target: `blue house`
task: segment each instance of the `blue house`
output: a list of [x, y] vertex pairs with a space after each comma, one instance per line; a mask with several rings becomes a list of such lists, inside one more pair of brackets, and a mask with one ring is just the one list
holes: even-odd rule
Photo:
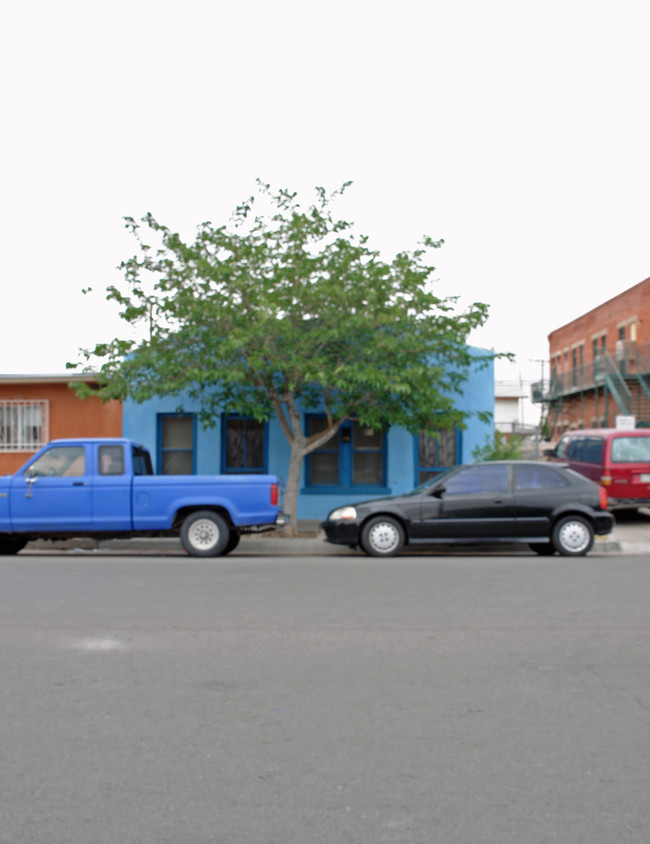
[[[484, 423], [472, 414], [463, 430], [441, 431], [439, 439], [409, 434], [405, 429], [394, 427], [385, 432], [366, 429], [355, 420], [346, 421], [337, 435], [324, 446], [307, 457], [303, 465], [297, 516], [301, 519], [322, 519], [338, 504], [405, 492], [444, 469], [473, 460], [471, 454], [476, 445], [483, 445], [487, 436], [493, 436], [494, 423]], [[184, 395], [135, 404], [127, 399], [123, 407], [123, 435], [138, 441], [151, 451], [157, 474], [271, 473], [286, 478], [291, 450], [276, 418], [262, 424], [250, 418], [224, 414], [212, 429], [201, 429], [197, 416], [198, 407]], [[482, 368], [474, 368], [464, 386], [464, 393], [454, 398], [458, 409], [472, 413], [494, 411], [494, 373], [492, 362]], [[315, 433], [325, 424], [324, 414], [308, 410], [303, 415], [304, 432]]]

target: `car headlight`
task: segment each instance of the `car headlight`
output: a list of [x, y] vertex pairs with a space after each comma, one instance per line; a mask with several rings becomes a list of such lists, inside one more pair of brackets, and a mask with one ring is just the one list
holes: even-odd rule
[[356, 509], [351, 506], [346, 506], [333, 510], [329, 515], [328, 520], [332, 521], [356, 519], [357, 515]]

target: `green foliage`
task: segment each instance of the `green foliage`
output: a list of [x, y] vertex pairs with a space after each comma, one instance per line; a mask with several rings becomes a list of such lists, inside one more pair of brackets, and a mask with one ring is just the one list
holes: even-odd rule
[[477, 446], [472, 452], [472, 456], [476, 462], [481, 462], [499, 460], [514, 460], [521, 459], [522, 455], [522, 450], [521, 441], [516, 437], [508, 437], [500, 431], [496, 431], [493, 440], [488, 436], [483, 446]]
[[[112, 340], [84, 353], [88, 365], [99, 359], [99, 392], [102, 397], [146, 401], [152, 397], [185, 394], [198, 403], [203, 425], [213, 424], [222, 412], [235, 412], [266, 420], [275, 412], [292, 447], [291, 475], [296, 473], [293, 456], [298, 460], [335, 434], [344, 420], [354, 415], [365, 426], [378, 430], [398, 424], [413, 432], [462, 425], [465, 415], [455, 408], [453, 395], [461, 390], [470, 369], [494, 357], [472, 358], [466, 345], [468, 334], [487, 320], [488, 306], [479, 302], [456, 314], [456, 299], [435, 296], [428, 254], [443, 243], [427, 237], [415, 251], [401, 252], [388, 262], [368, 246], [368, 237], [355, 235], [351, 223], [333, 217], [329, 205], [349, 184], [330, 195], [317, 187], [315, 202], [304, 210], [293, 193], [283, 190], [273, 193], [269, 186], [258, 182], [258, 192], [237, 208], [228, 224], [216, 226], [207, 222], [200, 225], [194, 242], [187, 242], [148, 213], [140, 222], [126, 217], [126, 225], [139, 243], [137, 254], [121, 264], [126, 284], [108, 287], [107, 298], [119, 304], [122, 318], [146, 337], [139, 341]], [[310, 439], [301, 432], [299, 406], [324, 409], [328, 420], [326, 431]]]

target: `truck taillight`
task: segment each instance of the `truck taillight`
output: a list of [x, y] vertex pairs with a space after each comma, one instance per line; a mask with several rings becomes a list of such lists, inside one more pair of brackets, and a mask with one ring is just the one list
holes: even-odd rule
[[608, 504], [608, 498], [606, 490], [601, 486], [599, 487], [600, 499], [600, 508], [603, 510], [607, 510]]
[[277, 483], [272, 483], [271, 486], [271, 502], [270, 502], [272, 506], [277, 506], [279, 502], [279, 488]]

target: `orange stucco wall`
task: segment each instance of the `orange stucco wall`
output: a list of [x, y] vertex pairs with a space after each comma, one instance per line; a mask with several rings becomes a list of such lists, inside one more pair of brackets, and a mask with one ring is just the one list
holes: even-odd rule
[[[49, 439], [83, 436], [122, 436], [122, 404], [117, 401], [110, 401], [104, 404], [97, 398], [79, 399], [74, 391], [65, 383], [50, 383], [44, 381], [39, 383], [11, 384], [0, 384], [0, 400], [49, 401]], [[28, 458], [34, 452], [0, 452], [0, 474], [14, 473]]]

